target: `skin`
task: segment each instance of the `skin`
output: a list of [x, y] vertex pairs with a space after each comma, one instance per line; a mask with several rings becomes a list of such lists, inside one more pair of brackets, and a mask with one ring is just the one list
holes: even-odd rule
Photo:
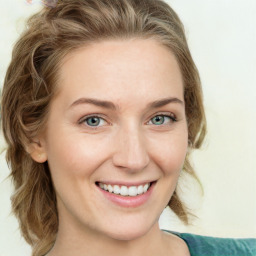
[[[51, 103], [48, 122], [45, 132], [38, 137], [38, 142], [32, 145], [31, 156], [38, 162], [48, 161], [57, 196], [57, 202], [59, 218], [59, 230], [55, 245], [47, 256], [59, 256], [101, 255], [104, 248], [104, 255], [168, 255], [190, 255], [185, 242], [176, 236], [165, 233], [159, 229], [158, 220], [173, 193], [186, 156], [188, 136], [181, 72], [174, 56], [168, 49], [152, 39], [134, 39], [130, 40], [110, 40], [90, 44], [71, 53], [63, 60], [59, 75], [58, 94]], [[105, 182], [109, 181], [139, 183], [150, 181], [156, 182], [151, 195], [145, 204], [135, 207], [123, 207], [115, 204], [107, 199], [95, 184], [98, 181]], [[85, 102], [80, 98], [90, 98], [112, 102], [116, 109], [111, 109]], [[149, 107], [150, 103], [167, 98], [178, 99], [159, 107]], [[100, 115], [99, 124], [96, 128], [89, 123], [88, 115]], [[164, 123], [156, 123], [154, 117], [160, 115]], [[174, 116], [177, 120], [173, 121]]]

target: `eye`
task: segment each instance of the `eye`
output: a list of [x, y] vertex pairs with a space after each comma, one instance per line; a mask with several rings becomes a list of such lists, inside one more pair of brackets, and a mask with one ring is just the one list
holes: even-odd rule
[[157, 115], [153, 117], [149, 122], [149, 124], [158, 125], [162, 125], [169, 124], [173, 122], [177, 121], [175, 117], [171, 115]]
[[106, 121], [102, 118], [98, 116], [90, 116], [86, 118], [84, 118], [78, 123], [83, 123], [87, 125], [87, 126], [94, 127], [99, 127], [105, 125]]

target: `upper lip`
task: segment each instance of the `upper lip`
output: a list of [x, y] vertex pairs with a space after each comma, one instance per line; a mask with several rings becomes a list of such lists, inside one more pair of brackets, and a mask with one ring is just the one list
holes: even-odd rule
[[155, 180], [138, 181], [131, 182], [123, 181], [109, 181], [105, 180], [103, 181], [98, 181], [95, 183], [101, 183], [109, 185], [118, 185], [123, 186], [121, 185], [128, 186], [136, 186], [143, 185], [154, 182]]

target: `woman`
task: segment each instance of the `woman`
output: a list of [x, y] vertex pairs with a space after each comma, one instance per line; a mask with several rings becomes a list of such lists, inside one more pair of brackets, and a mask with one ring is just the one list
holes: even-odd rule
[[[53, 8], [45, 8], [29, 20], [27, 29], [14, 48], [12, 61], [7, 72], [3, 91], [2, 108], [3, 130], [8, 145], [7, 158], [12, 170], [12, 176], [16, 190], [12, 200], [13, 210], [19, 220], [23, 236], [32, 247], [34, 255], [102, 255], [162, 255], [206, 255], [204, 249], [210, 255], [218, 255], [234, 244], [233, 240], [220, 239], [217, 244], [219, 250], [208, 246], [212, 239], [197, 236], [169, 233], [159, 230], [158, 219], [167, 204], [185, 223], [189, 222], [189, 214], [176, 192], [176, 186], [181, 170], [196, 176], [189, 162], [189, 152], [201, 146], [206, 128], [199, 75], [189, 52], [181, 22], [173, 10], [162, 1], [110, 0], [99, 1], [81, 0], [63, 0]], [[240, 241], [247, 249], [234, 247], [237, 254], [256, 255], [252, 239]]]

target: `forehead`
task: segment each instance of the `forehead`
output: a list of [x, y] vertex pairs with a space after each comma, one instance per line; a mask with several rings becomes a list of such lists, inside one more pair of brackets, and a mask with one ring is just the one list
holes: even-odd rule
[[111, 99], [113, 96], [122, 100], [124, 95], [125, 98], [134, 97], [161, 97], [169, 95], [183, 98], [183, 91], [182, 78], [180, 70], [174, 54], [166, 47], [152, 39], [134, 39], [132, 40], [110, 40], [90, 44], [76, 50], [67, 55], [63, 61], [60, 69], [59, 90], [62, 95], [66, 94], [67, 100], [78, 97], [78, 94], [86, 94], [82, 96], [101, 97]]

